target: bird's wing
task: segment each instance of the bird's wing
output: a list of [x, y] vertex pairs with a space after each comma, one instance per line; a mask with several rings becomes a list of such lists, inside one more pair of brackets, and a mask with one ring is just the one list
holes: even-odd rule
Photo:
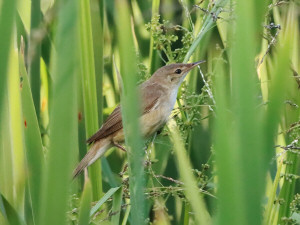
[[[90, 144], [100, 139], [107, 137], [123, 128], [122, 120], [121, 109], [120, 105], [118, 105], [103, 124], [101, 128], [93, 135], [87, 140], [87, 143]], [[141, 94], [142, 97], [141, 102], [142, 114], [145, 114], [151, 111], [158, 101], [159, 97], [161, 96], [162, 92], [153, 87], [158, 84], [154, 84], [144, 85], [140, 86], [139, 90]]]
[[98, 131], [87, 140], [87, 143], [90, 144], [98, 140], [106, 137], [121, 129], [123, 126], [122, 124], [121, 109], [119, 104], [109, 116]]
[[163, 93], [162, 92], [162, 88], [158, 87], [160, 85], [156, 83], [148, 83], [148, 84], [141, 87], [141, 96], [142, 94], [141, 103], [142, 113], [143, 115], [146, 114], [152, 110], [156, 105], [157, 107], [157, 103], [160, 97]]

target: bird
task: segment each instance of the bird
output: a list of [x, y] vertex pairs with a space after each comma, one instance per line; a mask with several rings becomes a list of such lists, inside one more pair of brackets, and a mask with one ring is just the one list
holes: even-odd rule
[[[140, 129], [141, 133], [144, 138], [149, 138], [165, 125], [174, 107], [177, 97], [178, 90], [185, 77], [191, 69], [206, 61], [202, 60], [194, 63], [175, 63], [163, 66], [156, 71], [150, 78], [139, 85], [137, 89], [141, 97], [140, 108], [141, 106], [141, 116], [139, 117]], [[124, 141], [124, 134], [122, 120], [121, 106], [119, 104], [108, 117], [99, 130], [86, 141], [91, 147], [90, 149], [79, 163], [73, 172], [73, 179], [79, 175], [83, 170], [92, 164], [98, 159], [105, 154], [108, 149], [112, 147], [116, 147], [126, 151], [122, 144]]]

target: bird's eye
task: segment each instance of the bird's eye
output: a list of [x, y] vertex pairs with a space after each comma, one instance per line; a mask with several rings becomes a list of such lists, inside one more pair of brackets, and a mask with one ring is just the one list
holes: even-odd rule
[[176, 69], [175, 73], [178, 74], [179, 74], [183, 71], [180, 69]]

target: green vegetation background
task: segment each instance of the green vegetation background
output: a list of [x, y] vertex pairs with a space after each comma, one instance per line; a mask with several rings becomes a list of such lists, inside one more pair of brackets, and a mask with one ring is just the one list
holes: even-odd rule
[[[299, 165], [300, 133], [299, 18], [300, 0], [274, 1], [194, 0], [20, 0], [0, 0], [0, 220], [0, 224], [132, 224], [222, 224], [226, 225], [259, 224], [300, 224]], [[178, 62], [192, 62], [206, 60], [200, 67], [190, 72], [180, 89], [177, 101], [169, 122], [161, 132], [149, 140], [141, 140], [138, 129], [138, 98], [135, 87], [163, 65]], [[121, 99], [123, 107], [124, 126], [126, 131], [126, 146], [128, 154], [112, 147], [104, 157], [89, 168], [88, 177], [83, 175], [72, 182], [71, 176], [72, 170], [88, 149], [84, 141], [95, 132]], [[124, 82], [117, 81], [119, 71]]]

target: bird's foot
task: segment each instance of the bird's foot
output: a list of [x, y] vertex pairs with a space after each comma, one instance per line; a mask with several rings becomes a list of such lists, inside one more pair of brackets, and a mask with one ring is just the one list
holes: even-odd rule
[[118, 148], [125, 152], [127, 152], [125, 148], [123, 146], [116, 142], [113, 142], [113, 145]]

